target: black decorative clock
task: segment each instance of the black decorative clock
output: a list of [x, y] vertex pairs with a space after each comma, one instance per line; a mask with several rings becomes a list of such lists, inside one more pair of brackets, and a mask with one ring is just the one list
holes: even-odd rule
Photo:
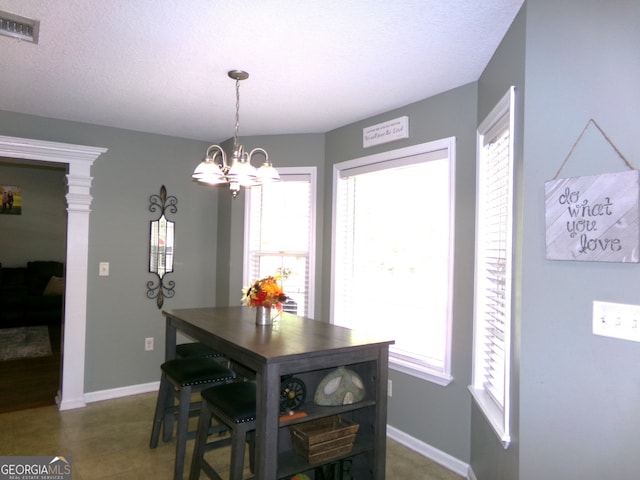
[[301, 406], [304, 402], [306, 397], [306, 387], [303, 381], [298, 378], [291, 376], [284, 376], [281, 381], [280, 404], [280, 412], [284, 413], [295, 410]]

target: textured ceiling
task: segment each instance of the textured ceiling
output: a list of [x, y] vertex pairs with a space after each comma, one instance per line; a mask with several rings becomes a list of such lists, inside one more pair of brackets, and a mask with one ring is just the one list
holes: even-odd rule
[[0, 10], [41, 21], [39, 44], [33, 44], [0, 35], [0, 109], [17, 112], [209, 141], [221, 141], [233, 135], [235, 99], [234, 81], [227, 78], [227, 70], [243, 69], [251, 75], [240, 87], [240, 135], [322, 132], [432, 96], [478, 79], [524, 0], [44, 0], [0, 0]]

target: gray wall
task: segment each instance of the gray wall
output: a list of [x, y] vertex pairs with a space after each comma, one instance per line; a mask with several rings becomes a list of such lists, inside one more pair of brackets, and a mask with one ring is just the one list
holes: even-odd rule
[[[638, 140], [640, 103], [640, 4], [637, 0], [595, 1], [562, 1], [532, 1], [527, 5], [525, 122], [524, 139], [524, 178], [522, 311], [521, 318], [522, 338], [520, 380], [520, 480], [577, 478], [586, 479], [637, 479], [640, 454], [640, 344], [592, 335], [592, 300], [639, 304], [640, 264], [551, 261], [545, 259], [544, 183], [554, 177], [590, 118], [595, 119], [619, 150], [637, 169], [640, 165], [640, 144]], [[590, 128], [561, 172], [560, 178], [624, 171], [626, 166], [596, 129]]]
[[[525, 85], [525, 52], [526, 6], [520, 11], [478, 82], [478, 124], [482, 122], [511, 86], [516, 86], [516, 103], [515, 107], [516, 119], [514, 142], [516, 190], [522, 193], [523, 173], [523, 141]], [[516, 294], [516, 300], [514, 305], [515, 323], [512, 333], [512, 417], [511, 426], [513, 439], [509, 448], [505, 450], [482, 413], [472, 401], [471, 421], [471, 467], [478, 480], [514, 480], [518, 478], [519, 438], [519, 374], [520, 352], [520, 311], [519, 294]], [[515, 246], [517, 253], [522, 251], [522, 240], [523, 198], [519, 193], [516, 197], [516, 237]], [[515, 254], [515, 291], [520, 292], [523, 275], [521, 254]]]
[[[506, 80], [520, 86], [520, 102], [524, 98], [524, 121], [520, 128], [518, 184], [521, 190], [518, 202], [518, 309], [515, 333], [515, 396], [514, 443], [506, 452], [497, 442], [481, 414], [473, 407], [471, 465], [478, 480], [597, 479], [638, 479], [640, 374], [635, 366], [640, 355], [640, 344], [592, 335], [592, 302], [596, 300], [640, 304], [637, 289], [640, 273], [639, 264], [554, 261], [545, 259], [544, 183], [554, 178], [574, 145], [575, 149], [557, 178], [626, 171], [625, 164], [593, 125], [575, 145], [589, 119], [595, 119], [618, 149], [637, 168], [640, 164], [640, 146], [637, 140], [637, 118], [640, 107], [640, 64], [637, 47], [640, 42], [640, 4], [635, 1], [541, 1], [529, 2], [512, 26], [510, 33], [479, 82], [479, 120], [485, 114]], [[521, 74], [524, 58], [524, 82]]]
[[[470, 441], [469, 434], [470, 412], [470, 396], [467, 390], [471, 377], [473, 283], [475, 160], [475, 140], [477, 87], [474, 83], [402, 108], [337, 129], [327, 134], [326, 147], [327, 153], [324, 238], [325, 252], [323, 288], [323, 311], [329, 312], [329, 285], [331, 233], [332, 170], [334, 163], [452, 136], [456, 136], [456, 173], [455, 256], [453, 312], [452, 369], [454, 380], [449, 386], [443, 387], [391, 370], [390, 377], [393, 383], [393, 397], [389, 398], [388, 423], [414, 437], [465, 462], [469, 461]], [[362, 128], [405, 115], [409, 117], [410, 138], [365, 149], [362, 148]], [[390, 184], [387, 192], [388, 200], [398, 202], [398, 208], [405, 208], [400, 191]], [[421, 220], [428, 223], [428, 217]]]
[[25, 266], [28, 261], [38, 260], [65, 261], [66, 249], [66, 170], [58, 166], [54, 167], [32, 164], [28, 165], [4, 162], [0, 158], [0, 185], [12, 185], [21, 187], [22, 205], [21, 215], [0, 215], [0, 263], [5, 267]]
[[[154, 301], [146, 298], [146, 282], [153, 278], [148, 272], [148, 246], [149, 222], [156, 217], [148, 209], [150, 195], [158, 193], [162, 183], [178, 201], [178, 212], [170, 218], [176, 222], [175, 272], [169, 275], [176, 283], [176, 297], [165, 301], [165, 308], [214, 305], [215, 299], [217, 191], [199, 187], [192, 182], [189, 176], [204, 154], [207, 144], [200, 142], [4, 112], [0, 111], [0, 132], [4, 135], [109, 148], [108, 152], [98, 158], [93, 167], [92, 210], [90, 215], [87, 330], [85, 384], [86, 391], [91, 392], [155, 381], [159, 379], [159, 365], [163, 357], [164, 335], [164, 320]], [[101, 260], [110, 262], [111, 276], [98, 277], [98, 264]], [[157, 346], [153, 352], [144, 352], [144, 337], [155, 336]]]

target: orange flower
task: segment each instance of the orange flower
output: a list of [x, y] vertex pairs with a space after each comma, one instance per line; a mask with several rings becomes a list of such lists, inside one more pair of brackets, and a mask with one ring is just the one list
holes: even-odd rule
[[270, 276], [254, 281], [250, 286], [243, 289], [243, 293], [242, 302], [246, 305], [250, 307], [265, 306], [269, 307], [274, 306], [280, 311], [282, 307], [281, 303], [286, 301], [287, 297], [284, 293], [276, 278], [277, 277]]

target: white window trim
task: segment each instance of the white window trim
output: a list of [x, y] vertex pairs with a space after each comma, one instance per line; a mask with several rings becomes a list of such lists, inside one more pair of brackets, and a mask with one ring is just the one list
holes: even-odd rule
[[[317, 167], [278, 167], [278, 172], [281, 178], [291, 175], [306, 175], [310, 177], [310, 211], [309, 268], [309, 276], [308, 309], [310, 317], [314, 317], [315, 307], [316, 256], [317, 192]], [[249, 230], [250, 210], [251, 206], [250, 201], [251, 198], [249, 194], [245, 202], [244, 221], [243, 258], [243, 285], [248, 285], [253, 279], [250, 278], [250, 271], [249, 262], [247, 257], [250, 250], [249, 243]]]
[[[511, 331], [514, 313], [512, 307], [513, 262], [511, 257], [508, 262], [506, 295], [508, 303], [509, 321], [505, 323], [505, 356], [504, 389], [505, 393], [503, 410], [500, 408], [483, 387], [484, 379], [484, 363], [478, 361], [480, 352], [483, 347], [482, 333], [485, 329], [479, 328], [476, 312], [478, 307], [474, 304], [474, 333], [473, 374], [472, 384], [468, 388], [477, 404], [486, 417], [489, 423], [505, 449], [510, 445], [511, 439], [510, 423], [511, 419]], [[507, 222], [509, 230], [506, 249], [510, 258], [513, 252], [514, 202], [514, 179], [515, 109], [515, 88], [511, 86], [509, 90], [481, 123], [477, 130], [477, 145], [476, 150], [479, 173], [480, 167], [481, 155], [486, 137], [495, 133], [500, 123], [505, 124], [508, 120], [509, 132], [509, 167], [511, 172], [509, 190], [510, 200], [509, 216]], [[478, 174], [476, 190], [479, 189], [480, 174]], [[476, 208], [476, 226], [478, 221], [479, 208]], [[478, 240], [476, 240], [476, 260], [478, 257]], [[474, 294], [474, 303], [478, 301], [477, 294]]]
[[[394, 370], [443, 386], [450, 384], [454, 380], [451, 372], [453, 305], [453, 290], [455, 231], [455, 186], [456, 140], [454, 136], [442, 139], [346, 161], [334, 165], [333, 170], [332, 232], [336, 232], [337, 218], [337, 188], [341, 171], [355, 168], [374, 163], [387, 161], [442, 150], [448, 150], [450, 174], [450, 184], [449, 207], [451, 212], [449, 228], [449, 282], [448, 291], [450, 296], [447, 309], [446, 350], [442, 372], [437, 372], [419, 367], [409, 362], [403, 362], [399, 359], [389, 356], [389, 367]], [[330, 281], [330, 321], [334, 324], [335, 302], [335, 282]], [[333, 279], [336, 271], [336, 235], [332, 234], [331, 278]]]

